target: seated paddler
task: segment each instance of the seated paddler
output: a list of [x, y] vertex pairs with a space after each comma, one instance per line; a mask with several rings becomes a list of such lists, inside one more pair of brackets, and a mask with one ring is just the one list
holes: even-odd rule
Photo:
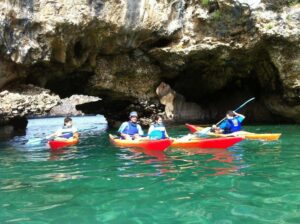
[[154, 122], [150, 125], [148, 132], [148, 135], [150, 139], [162, 139], [169, 138], [169, 137], [167, 133], [166, 129], [163, 123], [162, 117], [158, 115], [157, 114], [154, 118]]
[[129, 140], [132, 139], [132, 140], [141, 138], [144, 134], [144, 133], [140, 125], [137, 123], [138, 119], [138, 115], [136, 111], [132, 111], [129, 115], [129, 121], [125, 122], [123, 122], [118, 131], [120, 134], [121, 138]]
[[51, 137], [55, 137], [68, 139], [74, 137], [76, 137], [77, 138], [79, 134], [77, 128], [74, 126], [73, 125], [72, 118], [68, 117], [65, 117], [64, 120], [64, 125], [53, 134], [52, 133]]
[[226, 118], [217, 128], [214, 124], [213, 129], [216, 133], [217, 132], [225, 134], [230, 134], [236, 132], [241, 131], [242, 127], [242, 122], [244, 121], [245, 117], [244, 115], [237, 113], [234, 111], [228, 111], [226, 114]]

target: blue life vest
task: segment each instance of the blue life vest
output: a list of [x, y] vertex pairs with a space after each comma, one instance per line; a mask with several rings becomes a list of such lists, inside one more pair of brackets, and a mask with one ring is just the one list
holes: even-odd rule
[[149, 138], [152, 139], [165, 139], [166, 137], [165, 132], [165, 128], [163, 124], [153, 124], [153, 129], [149, 135]]
[[227, 134], [239, 131], [241, 130], [241, 122], [236, 118], [232, 118], [234, 119], [227, 119], [226, 124], [226, 128], [224, 129], [224, 133]]
[[133, 123], [129, 121], [128, 123], [127, 121], [127, 125], [126, 127], [122, 132], [122, 133], [127, 134], [132, 136], [139, 133], [137, 125], [137, 123]]
[[68, 128], [64, 126], [62, 128], [62, 132], [60, 136], [58, 137], [67, 138], [67, 139], [73, 137], [73, 128], [71, 127], [72, 128]]

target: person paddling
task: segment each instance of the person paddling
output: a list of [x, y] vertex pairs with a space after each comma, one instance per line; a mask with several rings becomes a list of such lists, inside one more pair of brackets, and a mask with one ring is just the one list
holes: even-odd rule
[[53, 137], [65, 138], [68, 139], [74, 137], [78, 137], [78, 132], [77, 128], [73, 126], [72, 119], [69, 117], [65, 117], [64, 119], [64, 123], [63, 127], [59, 129], [53, 134], [50, 136]]
[[228, 111], [226, 114], [226, 118], [218, 127], [215, 125], [212, 126], [212, 131], [217, 133], [221, 133], [228, 134], [236, 132], [241, 130], [242, 127], [241, 124], [245, 118], [245, 116], [234, 111]]
[[129, 117], [130, 120], [126, 122], [123, 122], [118, 131], [123, 139], [128, 139], [126, 140], [133, 139], [137, 139], [141, 137], [144, 134], [142, 129], [140, 125], [138, 124], [137, 123], [138, 115], [136, 111], [131, 111]]
[[148, 135], [150, 139], [162, 139], [169, 138], [169, 137], [167, 133], [166, 129], [163, 123], [162, 117], [158, 115], [156, 115], [154, 119], [154, 123], [150, 125], [148, 132]]

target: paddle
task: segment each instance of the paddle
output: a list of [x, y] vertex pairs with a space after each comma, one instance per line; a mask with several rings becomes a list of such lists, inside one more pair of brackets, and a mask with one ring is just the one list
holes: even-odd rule
[[42, 138], [31, 139], [26, 142], [26, 144], [29, 144], [41, 142], [44, 140], [47, 140], [51, 138], [52, 136], [53, 135], [49, 135], [47, 136], [46, 136]]
[[[233, 111], [236, 112], [252, 101], [256, 98], [254, 97], [249, 99], [237, 108]], [[197, 132], [197, 134], [204, 135], [211, 130], [211, 127], [208, 127], [201, 130], [202, 131]], [[216, 125], [217, 126], [227, 118], [225, 116], [223, 119], [219, 121]]]
[[[30, 144], [45, 141], [43, 140], [48, 140], [52, 137], [53, 137], [52, 133], [51, 135], [47, 135], [47, 136], [40, 138], [27, 140], [29, 141], [25, 144]], [[90, 130], [96, 129], [98, 127], [91, 127], [93, 128], [79, 129], [78, 132], [80, 132]]]

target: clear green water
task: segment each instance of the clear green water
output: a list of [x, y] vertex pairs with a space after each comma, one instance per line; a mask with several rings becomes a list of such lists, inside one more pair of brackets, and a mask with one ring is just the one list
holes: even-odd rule
[[[57, 152], [51, 152], [43, 145], [28, 146], [15, 144], [13, 140], [0, 143], [0, 223], [219, 223], [300, 223], [300, 126], [258, 126], [246, 127], [248, 131], [263, 132], [279, 132], [284, 133], [280, 141], [269, 143], [257, 141], [244, 141], [226, 150], [197, 150], [189, 151], [168, 149], [164, 154], [154, 156], [126, 149], [120, 149], [111, 145], [106, 132], [83, 134], [80, 144], [67, 150], [61, 150]], [[168, 128], [171, 136], [179, 136], [188, 132], [183, 126]]]

